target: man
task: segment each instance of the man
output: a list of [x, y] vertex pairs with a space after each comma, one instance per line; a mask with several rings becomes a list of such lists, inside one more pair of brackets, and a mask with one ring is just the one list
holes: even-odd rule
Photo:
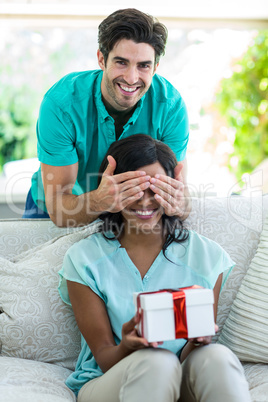
[[[100, 69], [70, 74], [64, 77], [47, 92], [43, 100], [37, 125], [38, 155], [41, 165], [40, 170], [33, 175], [31, 189], [27, 198], [24, 217], [50, 217], [57, 226], [75, 226], [88, 224], [96, 219], [104, 211], [118, 212], [143, 196], [143, 191], [150, 187], [159, 203], [168, 215], [178, 215], [182, 220], [188, 215], [190, 207], [186, 182], [186, 169], [185, 156], [189, 133], [186, 107], [178, 91], [165, 79], [155, 74], [159, 63], [160, 56], [164, 54], [167, 37], [166, 27], [148, 15], [133, 8], [115, 11], [100, 24], [98, 37], [99, 47], [97, 54]], [[167, 180], [163, 177], [151, 178], [141, 171], [129, 172], [119, 175], [113, 175], [117, 162], [109, 156], [109, 164], [98, 188], [97, 181], [99, 165], [111, 143], [117, 139], [140, 133], [147, 134], [168, 144], [175, 153], [179, 163], [176, 172], [176, 178]]]

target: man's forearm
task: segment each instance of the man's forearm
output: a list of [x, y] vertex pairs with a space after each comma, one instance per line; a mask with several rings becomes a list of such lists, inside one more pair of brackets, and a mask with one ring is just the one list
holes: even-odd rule
[[52, 221], [59, 227], [72, 227], [83, 226], [88, 224], [96, 220], [103, 211], [99, 211], [99, 204], [97, 200], [96, 194], [96, 190], [85, 193], [78, 196], [73, 194], [57, 193], [53, 198], [47, 205], [48, 212]]
[[[47, 204], [47, 209], [51, 219], [58, 227], [74, 227], [86, 225], [96, 220], [105, 210], [101, 209], [101, 201], [98, 196], [97, 190], [85, 193], [78, 196], [73, 194], [65, 193], [58, 193], [53, 196]], [[184, 188], [184, 203], [183, 213], [178, 216], [182, 221], [186, 219], [191, 211], [192, 205], [191, 198], [187, 187]]]

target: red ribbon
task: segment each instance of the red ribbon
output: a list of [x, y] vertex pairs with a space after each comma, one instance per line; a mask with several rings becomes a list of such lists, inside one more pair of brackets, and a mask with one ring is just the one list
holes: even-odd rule
[[167, 291], [172, 293], [173, 301], [174, 316], [175, 324], [175, 337], [176, 339], [183, 338], [188, 338], [187, 316], [186, 313], [186, 301], [185, 292], [181, 289], [177, 291], [167, 290]]
[[142, 335], [144, 338], [143, 314], [143, 309], [141, 309], [140, 299], [140, 295], [153, 294], [167, 292], [172, 293], [173, 301], [173, 305], [175, 325], [175, 339], [184, 338], [188, 338], [187, 318], [186, 311], [186, 299], [184, 289], [190, 289], [201, 288], [197, 285], [193, 285], [195, 286], [186, 287], [178, 289], [165, 289], [157, 291], [151, 292], [146, 292], [138, 294], [137, 299], [137, 309], [140, 313], [141, 310], [141, 323]]

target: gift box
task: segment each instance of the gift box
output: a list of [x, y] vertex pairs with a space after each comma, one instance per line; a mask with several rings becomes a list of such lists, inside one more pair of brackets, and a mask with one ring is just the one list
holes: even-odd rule
[[140, 335], [146, 338], [150, 342], [157, 342], [182, 338], [192, 338], [215, 335], [214, 312], [213, 308], [214, 300], [213, 290], [195, 286], [177, 289], [165, 289], [155, 292], [150, 292], [134, 293], [134, 301], [136, 309], [140, 314], [141, 318], [137, 328]]

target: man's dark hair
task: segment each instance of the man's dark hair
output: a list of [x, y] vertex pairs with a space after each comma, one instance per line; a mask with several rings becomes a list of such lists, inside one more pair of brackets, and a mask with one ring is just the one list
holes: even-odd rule
[[[100, 185], [102, 175], [108, 165], [107, 156], [112, 155], [116, 162], [115, 175], [129, 171], [134, 171], [151, 164], [158, 162], [163, 168], [168, 176], [174, 178], [174, 170], [177, 164], [177, 160], [175, 155], [171, 149], [164, 143], [149, 136], [144, 134], [136, 134], [115, 142], [111, 144], [101, 164], [99, 171], [99, 176], [98, 180]], [[188, 231], [182, 227], [184, 226], [177, 216], [162, 215], [163, 227], [167, 234], [166, 242], [163, 246], [163, 251], [164, 255], [168, 246], [174, 241], [179, 243], [185, 241], [188, 237]], [[115, 213], [105, 212], [98, 217], [105, 223], [101, 227], [101, 231], [106, 238], [106, 232], [112, 232], [114, 237], [108, 239], [115, 239], [119, 237], [124, 226], [121, 212]]]
[[165, 54], [165, 48], [167, 40], [167, 28], [161, 23], [151, 16], [133, 8], [119, 10], [113, 13], [101, 22], [98, 29], [98, 37], [99, 49], [103, 54], [105, 65], [107, 61], [109, 53], [114, 47], [119, 40], [126, 39], [131, 40], [137, 43], [146, 43], [152, 46], [155, 51], [155, 65], [159, 62], [160, 57]]

